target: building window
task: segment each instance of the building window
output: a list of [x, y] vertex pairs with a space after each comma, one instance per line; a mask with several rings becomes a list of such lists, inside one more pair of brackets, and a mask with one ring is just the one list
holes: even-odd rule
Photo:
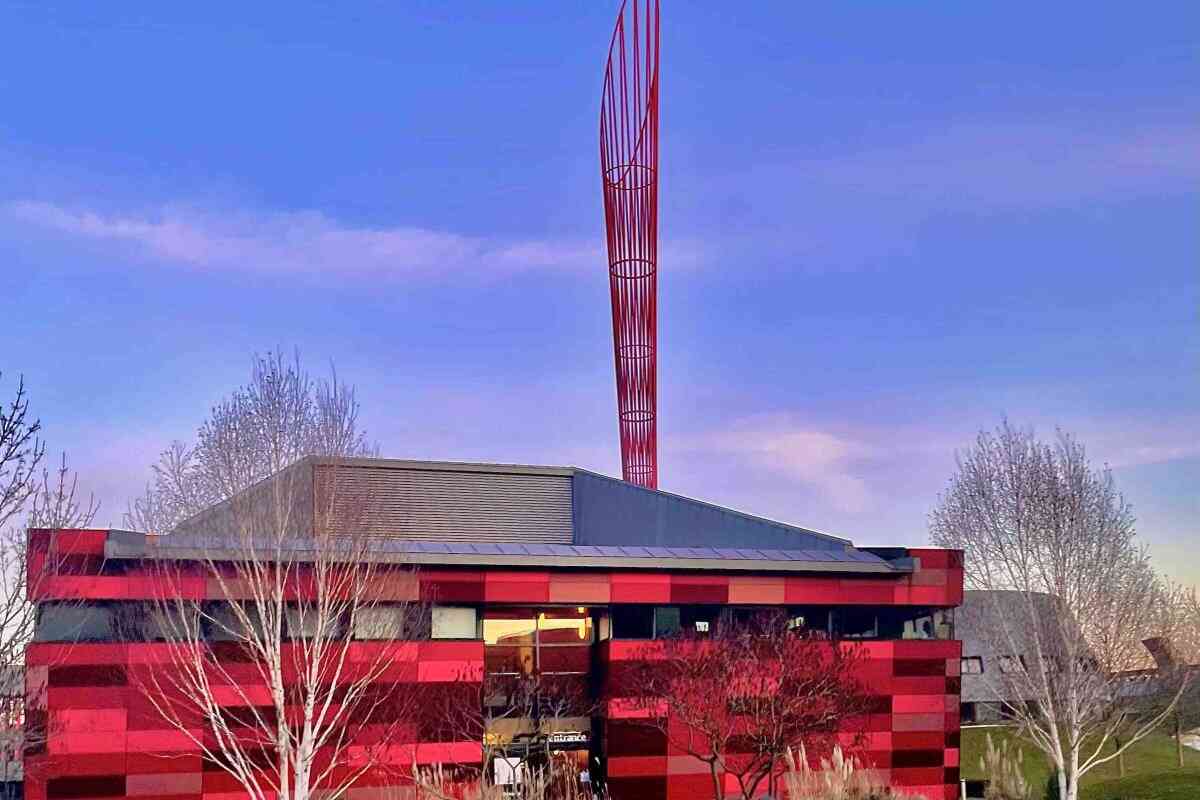
[[464, 607], [434, 606], [432, 610], [432, 639], [475, 639], [479, 637], [478, 613], [476, 608]]
[[116, 641], [118, 633], [116, 615], [111, 607], [105, 605], [64, 603], [42, 603], [37, 608], [33, 640], [40, 642], [93, 642]]
[[879, 630], [878, 619], [873, 609], [866, 609], [850, 607], [838, 611], [837, 615], [839, 631], [842, 637], [854, 639], [873, 639], [879, 637]]
[[723, 609], [718, 606], [701, 606], [687, 605], [679, 608], [680, 625], [682, 632], [704, 638], [714, 633]]
[[832, 611], [829, 607], [811, 606], [790, 606], [785, 610], [788, 629], [795, 631], [823, 637], [831, 634]]
[[654, 638], [655, 626], [655, 611], [652, 607], [641, 605], [614, 605], [611, 609], [611, 617], [612, 635], [613, 639], [638, 640], [648, 640]]
[[290, 607], [285, 610], [286, 628], [289, 637], [295, 639], [303, 639], [312, 638], [317, 635], [321, 622], [320, 616], [316, 609], [295, 607]]
[[360, 640], [390, 641], [401, 640], [424, 640], [430, 637], [430, 620], [428, 610], [407, 603], [394, 604], [385, 603], [357, 609], [354, 616], [353, 638]]
[[611, 611], [613, 639], [661, 639], [686, 633], [690, 634], [707, 635], [714, 629], [720, 610], [717, 606], [668, 606], [614, 605]]
[[963, 657], [961, 660], [961, 675], [976, 675], [983, 674], [983, 663], [981, 657], [975, 656], [973, 657]]
[[877, 609], [879, 637], [885, 639], [928, 640], [936, 639], [941, 640], [953, 639], [953, 615], [950, 610], [938, 609], [901, 607], [885, 607]]
[[485, 644], [485, 668], [489, 674], [499, 675], [542, 674], [573, 675], [590, 673], [591, 646], [594, 636], [592, 618], [586, 607], [545, 609], [541, 611], [496, 609], [484, 611], [483, 636]]
[[199, 611], [193, 606], [170, 607], [162, 607], [152, 604], [147, 604], [139, 610], [139, 621], [132, 624], [134, 641], [162, 642], [183, 641], [197, 635], [199, 627]]
[[207, 640], [217, 642], [244, 642], [250, 640], [262, 640], [262, 620], [257, 608], [250, 604], [241, 604], [235, 609], [234, 604], [221, 601], [213, 601], [205, 604], [202, 620]]
[[1013, 674], [1018, 672], [1027, 670], [1026, 662], [1023, 656], [1003, 655], [999, 657], [999, 667], [1002, 674]]
[[584, 607], [570, 609], [549, 609], [538, 614], [537, 638], [539, 646], [578, 645], [591, 644], [593, 636], [592, 620]]
[[681, 612], [679, 607], [655, 607], [653, 617], [653, 638], [658, 639], [665, 638], [679, 634], [682, 630]]
[[534, 645], [536, 639], [537, 619], [534, 612], [527, 610], [488, 609], [485, 613], [483, 624], [483, 635], [485, 644], [492, 646]]

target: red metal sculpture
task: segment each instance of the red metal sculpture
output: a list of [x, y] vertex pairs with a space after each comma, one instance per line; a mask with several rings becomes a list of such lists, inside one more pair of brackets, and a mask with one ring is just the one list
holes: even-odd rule
[[659, 0], [625, 0], [618, 15], [605, 70], [600, 115], [600, 156], [607, 236], [618, 407], [623, 476], [628, 482], [651, 488], [657, 488], [657, 323], [659, 91]]

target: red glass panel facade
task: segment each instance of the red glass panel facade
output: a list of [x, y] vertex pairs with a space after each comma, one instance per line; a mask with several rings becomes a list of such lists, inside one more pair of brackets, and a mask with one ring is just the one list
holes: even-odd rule
[[[488, 615], [518, 617], [523, 609], [547, 614], [543, 669], [550, 672], [589, 670], [593, 689], [610, 699], [602, 707], [592, 748], [603, 762], [615, 800], [712, 797], [708, 779], [694, 760], [670, 749], [664, 738], [638, 723], [620, 703], [622, 666], [646, 654], [645, 642], [609, 638], [598, 625], [577, 646], [583, 627], [571, 622], [583, 607], [594, 620], [623, 604], [669, 605], [685, 607], [803, 605], [826, 609], [951, 609], [962, 602], [961, 556], [955, 551], [911, 549], [907, 554], [920, 562], [916, 572], [879, 575], [728, 574], [662, 570], [421, 569], [421, 596], [436, 603], [476, 606]], [[139, 673], [165, 668], [162, 643], [34, 643], [27, 652], [29, 716], [48, 730], [46, 742], [27, 753], [25, 793], [30, 800], [77, 800], [81, 798], [138, 797], [148, 800], [239, 800], [245, 796], [232, 778], [205, 762], [187, 738], [164, 723], [144, 695]], [[935, 639], [864, 640], [867, 657], [858, 668], [873, 697], [870, 713], [844, 722], [844, 740], [896, 787], [935, 800], [958, 796], [960, 642]], [[35, 584], [35, 601], [76, 600], [99, 603], [153, 599], [158, 595], [149, 565], [124, 561], [119, 572], [102, 566], [106, 531], [36, 532], [31, 533], [31, 570], [51, 547], [83, 557], [67, 573]], [[436, 692], [482, 679], [491, 648], [482, 640], [405, 642], [383, 678]], [[390, 767], [368, 774], [350, 794], [350, 800], [380, 797], [412, 763], [479, 764], [480, 742], [438, 740], [436, 725], [415, 720], [394, 736]], [[244, 693], [253, 697], [254, 667], [239, 672], [232, 651], [230, 672], [245, 678]], [[387, 643], [363, 641], [353, 645], [363, 657]], [[226, 699], [232, 708], [245, 700], [232, 691]], [[203, 579], [186, 589], [204, 595]], [[531, 643], [510, 645], [531, 652]]]

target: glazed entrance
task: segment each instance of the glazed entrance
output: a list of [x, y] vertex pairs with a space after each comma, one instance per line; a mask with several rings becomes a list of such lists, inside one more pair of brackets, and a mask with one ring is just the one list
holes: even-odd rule
[[592, 671], [592, 650], [595, 639], [593, 615], [588, 607], [490, 608], [484, 612], [482, 624], [485, 653], [485, 749], [493, 782], [503, 786], [519, 784], [529, 768], [553, 763], [580, 783], [589, 783], [592, 754], [592, 717], [596, 702], [590, 679]]

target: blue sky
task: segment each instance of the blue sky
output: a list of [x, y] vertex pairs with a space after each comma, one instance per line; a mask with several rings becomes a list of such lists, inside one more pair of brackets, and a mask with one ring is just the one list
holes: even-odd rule
[[[1200, 191], [1200, 6], [1180, 1], [1145, 10], [1123, 3], [838, 4], [670, 2], [664, 3], [660, 333], [661, 483], [665, 488], [878, 544], [924, 542], [926, 514], [975, 431], [1007, 416], [1050, 437], [1057, 424], [1082, 436], [1095, 460], [1110, 462], [1164, 568], [1194, 582], [1200, 497], [1200, 240], [1197, 214]], [[0, 269], [4, 274], [4, 386], [24, 372], [53, 447], [66, 448], [113, 524], [169, 440], [189, 437], [211, 403], [245, 376], [251, 351], [296, 346], [314, 369], [330, 361], [360, 389], [365, 424], [387, 456], [569, 463], [619, 473], [595, 135], [600, 74], [616, 3], [610, 2], [342, 4], [10, 4], [0, 7]]]

